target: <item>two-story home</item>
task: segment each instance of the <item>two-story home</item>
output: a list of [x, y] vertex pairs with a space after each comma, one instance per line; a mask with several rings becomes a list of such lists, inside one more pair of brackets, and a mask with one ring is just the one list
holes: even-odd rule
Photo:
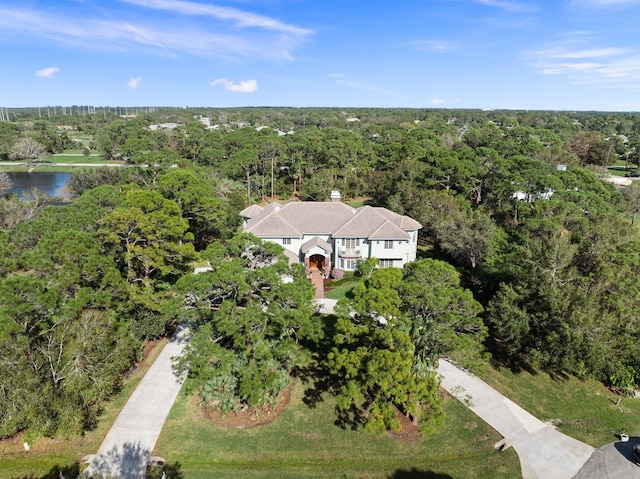
[[378, 258], [380, 267], [402, 267], [407, 263], [415, 260], [420, 223], [407, 216], [400, 215], [384, 208], [367, 206], [353, 208], [341, 202], [339, 193], [334, 191], [330, 202], [292, 202], [284, 204], [273, 203], [263, 208], [255, 205], [248, 207], [240, 213], [244, 220], [244, 231], [253, 234], [262, 239], [282, 245], [291, 261], [305, 265], [307, 271], [316, 268], [328, 274], [333, 269], [354, 270], [357, 259]]

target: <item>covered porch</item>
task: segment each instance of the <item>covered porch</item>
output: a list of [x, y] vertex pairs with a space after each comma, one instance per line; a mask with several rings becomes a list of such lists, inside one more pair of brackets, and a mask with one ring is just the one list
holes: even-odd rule
[[333, 252], [333, 248], [329, 243], [318, 237], [314, 237], [302, 245], [301, 250], [303, 257], [305, 272], [316, 289], [316, 298], [324, 298], [324, 280], [329, 277], [331, 270], [331, 256]]

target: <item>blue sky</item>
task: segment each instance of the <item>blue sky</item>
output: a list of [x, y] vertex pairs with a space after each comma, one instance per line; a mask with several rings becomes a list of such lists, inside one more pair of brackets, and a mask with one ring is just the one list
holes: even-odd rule
[[640, 0], [368, 0], [1, 0], [0, 5], [0, 106], [13, 107], [59, 105], [128, 106], [287, 106], [487, 108], [511, 108], [563, 110], [640, 111]]

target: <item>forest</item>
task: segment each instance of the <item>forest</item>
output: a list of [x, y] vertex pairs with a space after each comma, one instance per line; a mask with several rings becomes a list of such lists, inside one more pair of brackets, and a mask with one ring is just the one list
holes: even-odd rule
[[[194, 336], [180, 367], [190, 370], [187, 388], [226, 411], [268, 403], [297, 376], [310, 375], [314, 365], [327, 371], [339, 421], [375, 431], [398, 428], [391, 403], [431, 430], [441, 419], [434, 366], [440, 356], [450, 357], [469, 368], [479, 361], [594, 378], [625, 394], [640, 384], [640, 284], [640, 242], [635, 217], [640, 208], [640, 186], [619, 187], [606, 180], [612, 175], [633, 175], [640, 166], [640, 113], [384, 109], [203, 108], [157, 109], [124, 118], [113, 113], [58, 115], [43, 119], [36, 108], [13, 112], [11, 121], [0, 122], [0, 162], [23, 161], [32, 166], [47, 165], [55, 154], [77, 147], [80, 136], [85, 154], [98, 153], [123, 168], [75, 169], [67, 187], [74, 200], [65, 205], [37, 194], [22, 199], [8, 193], [11, 185], [6, 174], [0, 173], [0, 386], [0, 439], [26, 430], [37, 436], [75, 435], [94, 426], [103, 407], [140, 356], [142, 342], [169, 335], [181, 321], [189, 321]], [[419, 260], [402, 270], [377, 268], [374, 261], [358, 264], [358, 283], [338, 309], [336, 326], [329, 336], [312, 304], [313, 290], [300, 266], [289, 264], [280, 247], [239, 232], [241, 210], [249, 204], [277, 201], [324, 201], [335, 188], [347, 199], [385, 207], [421, 222]], [[193, 276], [194, 263], [211, 265], [211, 271]]]

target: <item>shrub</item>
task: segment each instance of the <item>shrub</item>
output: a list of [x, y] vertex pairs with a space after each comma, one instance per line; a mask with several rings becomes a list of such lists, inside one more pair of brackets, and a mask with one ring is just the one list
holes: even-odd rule
[[345, 274], [345, 273], [343, 270], [339, 269], [335, 269], [331, 271], [331, 277], [334, 279], [339, 281], [340, 280], [344, 278]]

